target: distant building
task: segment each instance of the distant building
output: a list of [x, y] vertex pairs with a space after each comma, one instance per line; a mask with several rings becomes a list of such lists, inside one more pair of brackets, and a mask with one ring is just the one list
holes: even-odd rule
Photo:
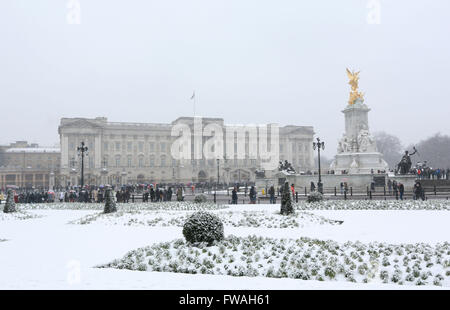
[[29, 144], [25, 141], [18, 141], [7, 146], [2, 146], [1, 158], [2, 160], [0, 168], [0, 188], [5, 189], [8, 187], [16, 187], [32, 189], [47, 189], [55, 186], [58, 182], [60, 166], [60, 148], [44, 148], [40, 147], [36, 144]]
[[[103, 116], [92, 119], [84, 118], [62, 118], [59, 128], [61, 151], [60, 178], [62, 186], [80, 185], [80, 159], [77, 153], [77, 148], [83, 141], [88, 148], [88, 155], [85, 159], [85, 184], [99, 185], [104, 184], [118, 185], [134, 183], [167, 183], [216, 182], [218, 173], [216, 159], [175, 160], [171, 155], [171, 145], [177, 137], [171, 137], [172, 127], [177, 124], [186, 124], [193, 128], [194, 118], [190, 117], [181, 117], [170, 124], [109, 122]], [[279, 144], [280, 160], [289, 160], [297, 171], [304, 171], [313, 170], [314, 162], [312, 146], [313, 136], [313, 128], [309, 126], [284, 126], [279, 129], [280, 139]], [[255, 180], [255, 172], [261, 168], [260, 160], [249, 158], [246, 154], [244, 159], [219, 160], [219, 178], [221, 183], [249, 182]], [[227, 126], [222, 118], [202, 118], [203, 126], [213, 123], [219, 125], [225, 135]], [[249, 145], [246, 139], [245, 144], [245, 151], [247, 155]]]

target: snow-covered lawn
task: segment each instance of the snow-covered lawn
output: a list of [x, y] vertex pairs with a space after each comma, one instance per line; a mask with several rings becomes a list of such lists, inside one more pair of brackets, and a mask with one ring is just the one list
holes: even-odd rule
[[385, 201], [381, 200], [337, 200], [324, 200], [324, 201], [313, 203], [308, 203], [304, 201], [295, 204], [296, 208], [300, 210], [445, 210], [450, 211], [450, 202], [446, 200], [430, 200], [424, 201], [406, 200], [402, 201], [398, 200], [389, 200]]
[[[223, 216], [226, 238], [223, 245], [228, 256], [221, 258], [223, 263], [216, 263], [220, 253], [220, 246], [209, 248], [206, 253], [199, 249], [200, 255], [216, 254], [214, 268], [221, 268], [223, 275], [177, 273], [150, 271], [149, 258], [144, 260], [147, 265], [146, 272], [112, 268], [95, 268], [123, 258], [128, 253], [137, 249], [155, 246], [155, 253], [166, 251], [161, 244], [173, 251], [176, 243], [189, 254], [179, 260], [187, 262], [191, 248], [195, 252], [196, 248], [188, 247], [184, 242], [179, 220], [168, 226], [137, 225], [125, 225], [127, 217], [134, 212], [138, 220], [140, 215], [162, 217], [167, 224], [170, 217], [178, 218], [192, 213], [193, 209], [169, 209], [165, 211], [155, 204], [129, 204], [118, 209], [126, 215], [117, 217], [118, 222], [105, 221], [98, 215], [103, 205], [52, 204], [31, 206], [17, 205], [19, 210], [38, 217], [26, 221], [4, 216], [0, 217], [0, 238], [9, 240], [0, 244], [0, 289], [210, 289], [359, 289], [450, 288], [448, 272], [450, 228], [450, 215], [448, 203], [435, 201], [439, 208], [420, 210], [414, 206], [409, 211], [402, 205], [395, 210], [378, 207], [367, 210], [347, 208], [312, 210], [311, 205], [304, 214], [298, 210], [296, 216], [310, 214], [317, 218], [345, 221], [340, 225], [321, 224], [313, 221], [307, 225], [284, 228], [268, 228], [269, 218], [276, 218], [279, 205], [233, 205], [226, 209], [207, 210]], [[245, 269], [249, 258], [256, 264], [259, 276], [246, 277], [229, 276], [224, 264], [231, 254]], [[286, 267], [292, 262], [309, 265], [301, 270], [285, 268], [292, 278], [265, 278], [272, 264], [275, 274], [280, 271], [281, 263], [291, 247], [293, 252], [289, 254]], [[257, 221], [264, 221], [259, 225], [232, 225], [243, 219], [253, 217]], [[67, 224], [90, 216], [99, 217], [88, 225]], [[327, 256], [326, 264], [313, 275], [312, 257], [318, 262], [325, 261], [325, 252]], [[339, 246], [337, 261], [333, 263], [335, 257], [325, 247], [325, 243]], [[246, 252], [239, 247], [250, 249], [252, 243], [248, 240], [260, 240], [261, 246], [258, 250]], [[377, 267], [372, 267], [369, 250], [375, 250], [380, 254], [377, 260], [371, 259]], [[263, 257], [273, 246], [275, 254], [271, 263]], [[325, 272], [327, 265], [335, 268], [336, 276], [332, 279]], [[391, 280], [395, 274], [400, 275], [405, 285], [399, 285]], [[416, 283], [421, 278], [426, 276], [426, 286], [407, 285]], [[383, 266], [383, 258], [390, 249], [394, 250], [388, 257], [389, 265]], [[345, 278], [345, 271], [353, 271], [354, 283]], [[312, 244], [314, 248], [305, 262], [301, 261]], [[237, 253], [227, 246], [239, 241]], [[346, 256], [357, 266], [353, 269], [352, 264], [344, 265]], [[385, 268], [388, 273], [388, 285], [383, 282]], [[161, 266], [165, 262], [154, 257], [154, 262]], [[404, 249], [403, 257], [396, 253], [395, 249]], [[415, 281], [409, 281], [405, 278], [412, 273]], [[373, 278], [369, 277], [369, 271], [377, 270]], [[436, 277], [442, 286], [432, 285]], [[296, 274], [301, 278], [309, 275], [309, 280], [296, 279]], [[344, 273], [339, 273], [340, 263], [344, 266]], [[421, 267], [418, 279], [415, 265]], [[318, 281], [316, 275], [322, 275], [324, 281]], [[429, 200], [426, 206], [433, 206], [434, 202]], [[407, 254], [407, 267], [404, 260]], [[359, 270], [366, 272], [363, 276]]]

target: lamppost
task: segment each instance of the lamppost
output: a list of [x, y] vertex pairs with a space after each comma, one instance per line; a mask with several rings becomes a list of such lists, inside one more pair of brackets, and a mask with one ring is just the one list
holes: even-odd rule
[[219, 185], [220, 175], [219, 157], [217, 160], [217, 184], [216, 189]]
[[77, 147], [78, 155], [81, 156], [81, 189], [83, 189], [84, 185], [84, 158], [85, 154], [86, 156], [88, 155], [84, 153], [87, 153], [88, 149], [88, 147], [86, 147], [84, 142], [81, 142], [81, 146], [79, 147]]
[[319, 137], [317, 137], [317, 142], [313, 142], [313, 147], [314, 151], [317, 147], [318, 153], [318, 167], [319, 175], [318, 186], [318, 190], [322, 195], [323, 193], [323, 185], [321, 181], [321, 172], [320, 155], [320, 151], [321, 149], [324, 150], [325, 146], [323, 141], [321, 142]]

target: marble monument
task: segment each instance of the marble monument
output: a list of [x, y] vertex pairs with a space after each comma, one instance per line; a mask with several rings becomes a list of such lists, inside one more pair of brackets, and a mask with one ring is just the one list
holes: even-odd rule
[[329, 169], [333, 170], [335, 174], [366, 174], [375, 173], [383, 171], [388, 171], [388, 165], [381, 154], [377, 149], [376, 143], [369, 130], [368, 119], [368, 113], [370, 109], [364, 102], [364, 94], [358, 90], [359, 72], [352, 72], [347, 69], [347, 73], [350, 80], [351, 89], [349, 103], [343, 111], [345, 118], [345, 132], [338, 144], [337, 153]]

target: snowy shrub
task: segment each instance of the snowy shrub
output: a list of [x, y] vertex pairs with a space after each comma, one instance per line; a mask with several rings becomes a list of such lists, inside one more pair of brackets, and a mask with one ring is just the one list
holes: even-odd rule
[[336, 275], [336, 273], [334, 269], [330, 267], [326, 267], [324, 272], [325, 276], [329, 277], [330, 279], [334, 279]]
[[117, 209], [115, 199], [114, 199], [112, 190], [109, 187], [106, 191], [105, 196], [106, 194], [106, 200], [104, 209], [104, 213], [110, 213], [117, 212]]
[[20, 210], [18, 210], [18, 211], [10, 213], [6, 213], [2, 212], [0, 214], [0, 221], [19, 220], [23, 220], [39, 218], [43, 217], [43, 215], [41, 215], [35, 214]]
[[207, 196], [203, 194], [197, 194], [194, 199], [194, 202], [197, 203], [206, 203], [207, 201]]
[[399, 282], [401, 280], [401, 276], [398, 274], [396, 273], [391, 277], [391, 281], [395, 283]]
[[221, 241], [224, 237], [224, 228], [220, 218], [213, 214], [206, 212], [201, 211], [193, 214], [187, 219], [183, 227], [183, 234], [186, 240], [191, 243], [197, 243], [206, 242], [209, 246], [215, 241]]
[[300, 210], [444, 210], [450, 210], [450, 201], [440, 200], [430, 200], [424, 201], [395, 201], [397, 200], [389, 201], [360, 200], [354, 201], [349, 200], [337, 201], [336, 200], [330, 201], [322, 201], [312, 204], [307, 201], [303, 201], [295, 204], [296, 208]]
[[384, 280], [389, 278], [389, 275], [387, 270], [382, 270], [380, 273], [380, 279]]
[[319, 192], [311, 192], [307, 197], [307, 202], [310, 203], [315, 202], [319, 202], [323, 200], [323, 195]]
[[[164, 242], [129, 252], [121, 260], [117, 260], [99, 267], [109, 267], [113, 268], [148, 271], [194, 273], [251, 277], [262, 276], [277, 278], [293, 278], [307, 280], [329, 281], [333, 280], [366, 283], [371, 282], [416, 285], [434, 285], [447, 287], [450, 283], [450, 271], [441, 264], [435, 264], [429, 268], [425, 267], [426, 263], [418, 261], [425, 255], [429, 255], [431, 260], [440, 253], [447, 255], [449, 248], [449, 243], [438, 244], [434, 246], [421, 244], [409, 244], [393, 245], [375, 242], [369, 244], [348, 241], [342, 244], [329, 240], [325, 241], [303, 237], [298, 239], [280, 239], [259, 237], [255, 236], [239, 237], [230, 236], [217, 242], [210, 246], [206, 243], [193, 244], [182, 239], [178, 239], [170, 242]], [[383, 265], [384, 256], [399, 247], [404, 248], [408, 254], [417, 258], [414, 262], [414, 266], [404, 266], [400, 263], [388, 265], [381, 270], [378, 269]], [[376, 252], [383, 254], [377, 259], [370, 255]], [[400, 262], [407, 256], [399, 257], [394, 256]], [[363, 263], [355, 263], [362, 259]]]
[[14, 194], [12, 190], [10, 189], [8, 189], [7, 194], [7, 196], [5, 204], [3, 211], [5, 213], [11, 213], [16, 212], [16, 208], [14, 198]]

